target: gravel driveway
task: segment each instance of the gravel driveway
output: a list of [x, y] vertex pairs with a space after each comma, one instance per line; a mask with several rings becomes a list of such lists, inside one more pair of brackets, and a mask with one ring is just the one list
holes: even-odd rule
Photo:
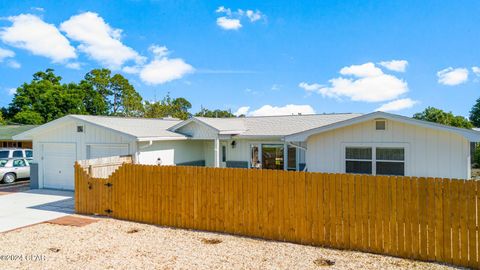
[[[13, 268], [26, 269], [65, 269], [68, 265], [68, 269], [453, 269], [443, 265], [419, 262], [384, 256], [356, 252], [335, 250], [294, 244], [260, 240], [220, 234], [168, 228], [111, 219], [100, 219], [100, 221], [83, 227], [76, 227], [48, 224], [40, 224], [5, 233], [0, 233], [0, 270]], [[10, 255], [23, 255], [23, 259], [12, 260], [1, 256]], [[43, 261], [30, 261], [35, 259]]]

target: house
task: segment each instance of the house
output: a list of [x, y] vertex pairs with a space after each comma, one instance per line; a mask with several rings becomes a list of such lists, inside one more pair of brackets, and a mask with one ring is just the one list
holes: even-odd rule
[[329, 114], [274, 116], [234, 118], [210, 118], [196, 117], [183, 121], [176, 119], [151, 119], [74, 115], [69, 115], [13, 137], [20, 140], [33, 139], [34, 159], [39, 165], [39, 187], [63, 189], [73, 189], [73, 162], [77, 160], [119, 155], [132, 155], [134, 162], [142, 164], [276, 169], [287, 170], [306, 170], [316, 172], [380, 174], [424, 176], [452, 178], [470, 178], [470, 142], [480, 141], [480, 132], [446, 126], [381, 112], [368, 114]]
[[22, 148], [31, 149], [32, 147], [32, 141], [30, 140], [14, 140], [13, 137], [14, 136], [31, 129], [36, 127], [36, 125], [0, 125], [0, 148], [12, 147], [17, 148]]
[[400, 175], [424, 177], [454, 178], [471, 179], [471, 142], [480, 142], [480, 132], [473, 130], [452, 127], [382, 112], [374, 112], [339, 122], [286, 136], [284, 140], [291, 143], [300, 142], [307, 145], [306, 163], [309, 171], [340, 173], [361, 173], [379, 175]]

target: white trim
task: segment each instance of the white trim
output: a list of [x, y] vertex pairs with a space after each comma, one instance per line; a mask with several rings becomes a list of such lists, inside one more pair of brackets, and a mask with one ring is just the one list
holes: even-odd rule
[[[376, 175], [376, 162], [377, 164], [376, 155], [376, 148], [403, 148], [405, 152], [404, 169], [404, 176], [411, 176], [410, 167], [411, 158], [410, 155], [410, 144], [401, 142], [384, 142], [380, 143], [372, 142], [368, 143], [346, 142], [341, 142], [341, 149], [342, 150], [341, 157], [341, 168], [343, 173], [346, 173], [346, 161], [351, 159], [346, 159], [346, 148], [349, 147], [368, 148], [372, 148], [372, 160], [365, 160], [355, 159], [355, 161], [372, 161], [372, 175]], [[388, 162], [390, 161], [378, 160], [381, 162]], [[395, 162], [394, 160], [389, 162]]]
[[140, 137], [136, 139], [137, 142], [154, 141], [163, 141], [180, 140], [185, 140], [192, 139], [186, 136], [184, 137]]

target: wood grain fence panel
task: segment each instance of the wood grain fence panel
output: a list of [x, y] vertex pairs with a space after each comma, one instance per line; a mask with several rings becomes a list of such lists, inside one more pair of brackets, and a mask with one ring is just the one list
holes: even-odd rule
[[222, 232], [291, 242], [365, 251], [408, 258], [442, 262], [473, 268], [479, 268], [479, 223], [480, 182], [453, 179], [330, 174], [242, 169], [221, 169], [194, 167], [156, 166], [125, 164], [107, 178], [94, 178], [77, 164], [75, 168], [75, 209], [77, 213], [106, 215], [116, 218], [182, 228]]

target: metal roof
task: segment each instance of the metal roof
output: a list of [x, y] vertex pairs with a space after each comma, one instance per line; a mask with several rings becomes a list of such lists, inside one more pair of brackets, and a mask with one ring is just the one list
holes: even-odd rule
[[14, 139], [12, 137], [16, 135], [37, 127], [36, 125], [7, 125], [1, 126], [0, 124], [0, 140], [5, 141], [10, 141]]

